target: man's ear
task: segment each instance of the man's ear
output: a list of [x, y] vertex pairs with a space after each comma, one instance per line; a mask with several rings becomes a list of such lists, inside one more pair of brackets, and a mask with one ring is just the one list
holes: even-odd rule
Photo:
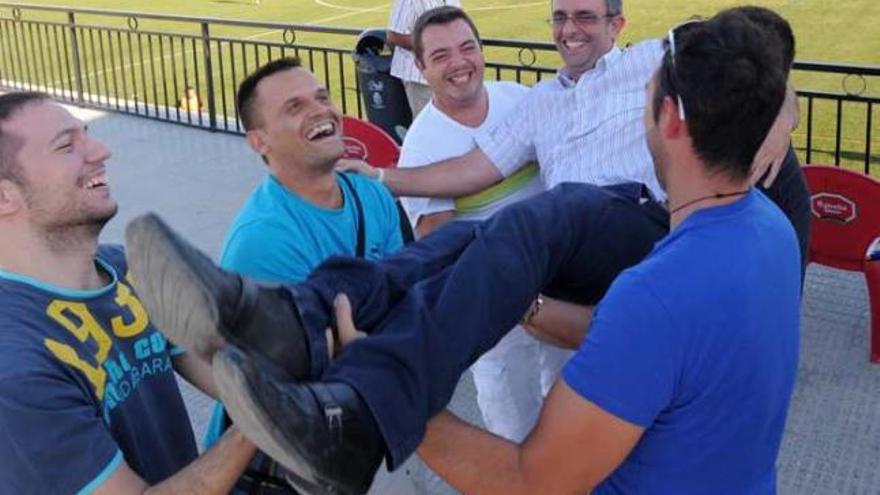
[[627, 22], [626, 18], [622, 14], [614, 17], [610, 20], [613, 39], [616, 41], [625, 27]]
[[420, 57], [414, 57], [416, 67], [420, 70], [418, 71], [424, 71], [424, 69], [425, 67], [423, 62]]
[[24, 204], [24, 192], [21, 187], [21, 186], [8, 179], [0, 180], [0, 216], [8, 215], [17, 212]]
[[262, 156], [266, 156], [271, 149], [271, 147], [267, 141], [265, 133], [262, 129], [255, 129], [246, 132], [246, 140], [251, 148], [256, 152]]
[[663, 98], [661, 106], [658, 125], [663, 136], [667, 139], [676, 139], [687, 133], [687, 129], [685, 121], [680, 118], [678, 106], [678, 99], [668, 95]]

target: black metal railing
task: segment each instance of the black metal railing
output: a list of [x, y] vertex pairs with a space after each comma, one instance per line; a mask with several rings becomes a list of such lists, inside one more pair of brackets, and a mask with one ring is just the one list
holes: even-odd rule
[[802, 74], [820, 74], [837, 78], [838, 91], [807, 89], [799, 89], [803, 122], [796, 136], [796, 143], [804, 150], [806, 163], [821, 161], [839, 164], [843, 162], [858, 163], [866, 174], [880, 175], [880, 137], [875, 130], [877, 119], [875, 113], [880, 107], [880, 96], [869, 91], [873, 84], [880, 83], [880, 66], [860, 66], [800, 61], [794, 65], [795, 76]]
[[[9, 90], [43, 90], [63, 101], [139, 115], [144, 117], [225, 132], [241, 132], [234, 101], [235, 88], [244, 76], [266, 61], [283, 56], [296, 55], [328, 88], [344, 113], [364, 117], [364, 112], [352, 49], [361, 30], [356, 29], [130, 12], [0, 3], [0, 87]], [[863, 66], [797, 61], [792, 76], [800, 92], [803, 122], [793, 137], [807, 163], [834, 163], [880, 176], [880, 139], [876, 130], [880, 95], [871, 91], [880, 81], [880, 66]], [[553, 44], [499, 39], [484, 39], [488, 78], [532, 84], [554, 74], [560, 60]], [[191, 88], [195, 97], [187, 98], [187, 88]]]

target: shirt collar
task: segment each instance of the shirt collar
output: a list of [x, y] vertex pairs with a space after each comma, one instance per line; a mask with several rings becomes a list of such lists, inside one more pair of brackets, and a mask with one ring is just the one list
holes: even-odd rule
[[622, 55], [623, 51], [619, 46], [615, 45], [597, 61], [594, 67], [588, 70], [579, 78], [577, 82], [573, 81], [570, 77], [568, 77], [575, 85], [579, 82], [592, 75], [601, 73], [605, 71], [609, 65], [613, 64]]
[[570, 75], [570, 73], [567, 68], [564, 66], [557, 70], [556, 78], [563, 89], [569, 89], [575, 87], [576, 82]]

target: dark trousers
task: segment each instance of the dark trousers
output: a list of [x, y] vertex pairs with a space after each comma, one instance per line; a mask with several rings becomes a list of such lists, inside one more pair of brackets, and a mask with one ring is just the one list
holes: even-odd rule
[[[641, 261], [668, 230], [668, 215], [663, 207], [648, 198], [647, 190], [637, 183], [603, 187], [581, 184], [564, 184], [548, 192], [506, 208], [488, 220], [479, 223], [455, 222], [376, 264], [354, 258], [334, 257], [323, 264], [303, 283], [291, 286], [310, 336], [313, 376], [324, 381], [342, 381], [356, 389], [372, 412], [387, 446], [390, 467], [395, 467], [414, 451], [423, 437], [426, 421], [447, 405], [462, 373], [482, 354], [490, 349], [519, 321], [539, 292], [584, 304], [596, 304], [620, 271]], [[331, 323], [333, 297], [343, 291], [352, 301], [357, 326], [372, 335], [350, 345], [332, 363], [328, 360], [323, 330]]]
[[[357, 390], [373, 413], [389, 452], [389, 467], [395, 467], [413, 452], [423, 437], [426, 420], [446, 406], [461, 375], [479, 356], [493, 347], [522, 316], [539, 292], [581, 304], [596, 304], [620, 271], [641, 261], [668, 230], [668, 215], [664, 208], [649, 199], [643, 186], [635, 184], [601, 187], [584, 184], [564, 184], [551, 191], [509, 207], [482, 223], [455, 222], [378, 263], [371, 263], [355, 258], [335, 257], [322, 264], [306, 282], [291, 287], [310, 334], [313, 378], [347, 383]], [[795, 153], [791, 149], [774, 184], [764, 191], [790, 219], [800, 243], [803, 267], [809, 236], [810, 208], [806, 183]], [[332, 324], [332, 302], [337, 293], [347, 293], [353, 304], [356, 326], [372, 335], [351, 345], [332, 363], [328, 359], [323, 329]]]

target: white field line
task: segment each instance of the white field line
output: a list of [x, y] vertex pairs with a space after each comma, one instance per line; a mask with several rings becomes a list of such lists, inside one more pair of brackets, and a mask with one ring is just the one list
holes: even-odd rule
[[[314, 21], [310, 21], [310, 24], [320, 24], [358, 15], [363, 13], [372, 12], [385, 9], [390, 6], [390, 3], [386, 3], [375, 7], [355, 10], [342, 14], [341, 14]], [[244, 39], [253, 39], [276, 33], [283, 32], [283, 30], [272, 30], [250, 36]], [[320, 5], [323, 5], [320, 0], [313, 0]], [[339, 7], [333, 6], [333, 8], [343, 8]]]
[[372, 8], [353, 7], [337, 5], [321, 0], [314, 0], [314, 2], [321, 6], [342, 10], [362, 12], [370, 11], [376, 9]]
[[[94, 79], [95, 86], [101, 83], [96, 78], [108, 72], [117, 73], [145, 63], [160, 61], [160, 68], [168, 58], [173, 58], [175, 63], [178, 56], [188, 56], [194, 51], [188, 48], [183, 50], [179, 50], [166, 55], [156, 56], [146, 60], [140, 64], [134, 62], [130, 62], [120, 66], [92, 71], [82, 77], [91, 83]], [[312, 21], [309, 23], [319, 25], [325, 23], [366, 13], [386, 9], [391, 3], [384, 3], [375, 7], [363, 8], [358, 8], [334, 5], [323, 0], [312, 0], [317, 4], [321, 6], [343, 10], [348, 10], [348, 12]], [[514, 5], [491, 6], [467, 8], [467, 12], [518, 9], [546, 5], [545, 1]], [[242, 39], [251, 40], [282, 32], [284, 30], [270, 30], [248, 36]], [[59, 79], [49, 84], [53, 87], [63, 83], [66, 79]]]
[[[175, 62], [178, 56], [187, 56], [194, 51], [189, 48], [183, 50], [179, 50], [163, 56], [155, 56], [150, 59], [144, 59], [143, 63], [139, 64], [134, 62], [127, 63], [121, 66], [93, 71], [83, 75], [84, 79], [89, 81], [108, 72], [114, 72], [123, 71], [139, 65], [143, 65], [152, 62], [159, 61], [161, 65], [169, 58], [173, 57]], [[309, 22], [312, 24], [320, 24], [334, 21], [340, 19], [355, 16], [363, 13], [387, 8], [390, 4], [386, 3], [375, 7], [340, 14]], [[271, 30], [244, 37], [245, 41], [260, 38], [271, 34], [283, 32], [283, 30]], [[66, 81], [65, 79], [60, 79], [49, 84], [53, 87]], [[100, 82], [95, 80], [96, 85]]]

